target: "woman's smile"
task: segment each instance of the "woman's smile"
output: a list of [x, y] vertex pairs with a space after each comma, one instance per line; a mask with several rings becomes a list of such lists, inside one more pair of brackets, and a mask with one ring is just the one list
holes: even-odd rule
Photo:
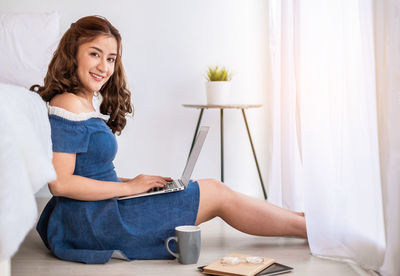
[[89, 73], [93, 78], [94, 80], [98, 82], [102, 82], [105, 77], [98, 74], [93, 73]]

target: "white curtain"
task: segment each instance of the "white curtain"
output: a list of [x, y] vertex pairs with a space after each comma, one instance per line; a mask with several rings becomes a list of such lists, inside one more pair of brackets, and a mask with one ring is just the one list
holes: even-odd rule
[[269, 201], [289, 209], [300, 211], [304, 211], [303, 196], [303, 188], [298, 181], [301, 176], [301, 157], [299, 144], [300, 140], [299, 129], [297, 128], [299, 120], [299, 111], [298, 106], [299, 102], [298, 85], [296, 81], [296, 74], [297, 62], [295, 52], [297, 50], [295, 46], [297, 42], [294, 36], [294, 28], [297, 26], [292, 1], [269, 1], [269, 8], [269, 75], [268, 82], [269, 86], [268, 93], [267, 109], [270, 113], [268, 117], [271, 130], [269, 139], [271, 152], [268, 178], [268, 197]]
[[314, 255], [356, 263], [364, 268], [379, 271], [384, 275], [400, 275], [399, 262], [399, 234], [400, 132], [395, 123], [400, 117], [400, 7], [395, 1], [351, 0], [319, 1], [306, 0], [298, 1], [280, 1], [270, 0], [269, 5], [270, 87], [269, 98], [272, 122], [271, 150], [269, 188], [271, 201], [292, 209], [305, 208], [310, 248]]
[[375, 30], [375, 50], [378, 110], [381, 164], [382, 188], [384, 207], [385, 228], [386, 236], [386, 251], [384, 263], [380, 270], [383, 275], [400, 275], [400, 163], [400, 129], [399, 125], [400, 111], [400, 3], [398, 0], [385, 0], [387, 1], [374, 0]]

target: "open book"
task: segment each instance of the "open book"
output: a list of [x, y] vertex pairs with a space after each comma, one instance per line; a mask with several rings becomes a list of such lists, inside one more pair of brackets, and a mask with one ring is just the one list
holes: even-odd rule
[[[254, 259], [255, 258], [248, 255], [233, 253], [203, 268], [203, 273], [215, 275], [230, 276], [253, 276], [267, 267], [273, 264], [275, 261], [274, 259], [268, 258], [263, 257]], [[224, 261], [225, 260], [232, 260], [232, 264]], [[252, 258], [256, 261], [251, 262]], [[249, 257], [250, 262], [246, 260]]]

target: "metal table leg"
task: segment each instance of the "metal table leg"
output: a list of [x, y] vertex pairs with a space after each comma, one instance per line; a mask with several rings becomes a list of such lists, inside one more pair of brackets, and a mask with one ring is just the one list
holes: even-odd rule
[[221, 153], [221, 182], [224, 182], [224, 154], [223, 137], [223, 108], [221, 108], [220, 111], [220, 135]]
[[267, 194], [265, 190], [264, 184], [262, 178], [259, 166], [256, 155], [254, 147], [250, 133], [246, 117], [244, 109], [240, 109], [242, 110], [242, 112], [246, 127], [250, 142], [252, 150], [256, 165], [260, 181], [262, 189], [264, 196], [264, 197], [267, 201]]

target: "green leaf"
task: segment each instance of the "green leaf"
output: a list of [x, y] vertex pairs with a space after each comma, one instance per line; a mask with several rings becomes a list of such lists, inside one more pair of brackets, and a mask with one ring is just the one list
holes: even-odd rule
[[231, 80], [231, 75], [229, 71], [224, 67], [221, 68], [217, 65], [213, 67], [211, 66], [208, 67], [207, 75], [207, 79], [210, 81], [227, 81]]

